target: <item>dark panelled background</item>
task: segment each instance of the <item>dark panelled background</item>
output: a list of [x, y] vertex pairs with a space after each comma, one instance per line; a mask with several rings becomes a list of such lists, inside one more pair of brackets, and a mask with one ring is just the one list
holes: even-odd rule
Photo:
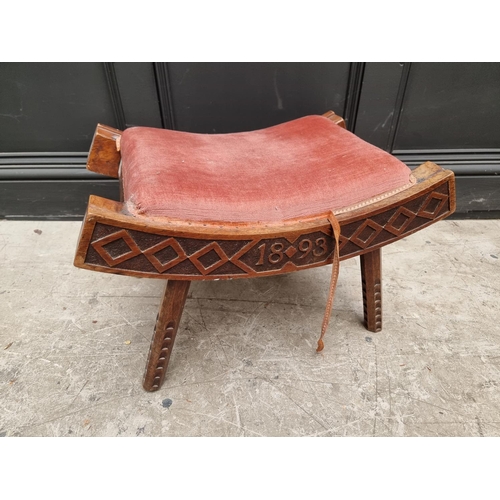
[[0, 68], [0, 218], [81, 218], [90, 194], [118, 199], [118, 182], [86, 171], [85, 160], [97, 122], [123, 129], [137, 125], [169, 128], [200, 133], [221, 133], [258, 129], [310, 114], [321, 114], [330, 109], [345, 117], [349, 128], [362, 138], [394, 154], [413, 168], [429, 159], [457, 173], [457, 217], [499, 217], [500, 210], [500, 64], [488, 63], [1, 63]]

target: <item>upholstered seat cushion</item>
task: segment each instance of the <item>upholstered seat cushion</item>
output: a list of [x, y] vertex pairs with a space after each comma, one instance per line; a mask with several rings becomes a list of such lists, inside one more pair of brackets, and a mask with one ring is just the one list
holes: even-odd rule
[[125, 130], [121, 138], [121, 172], [125, 202], [130, 213], [137, 216], [164, 217], [180, 220], [230, 222], [273, 222], [324, 214], [331, 210], [337, 212], [363, 204], [407, 188], [414, 182], [409, 168], [391, 155], [369, 144], [322, 116], [308, 116], [262, 130], [227, 134], [198, 134], [136, 126]]

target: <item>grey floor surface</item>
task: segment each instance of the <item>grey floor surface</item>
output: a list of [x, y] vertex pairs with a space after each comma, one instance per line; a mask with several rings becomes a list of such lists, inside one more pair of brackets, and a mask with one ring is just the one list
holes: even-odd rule
[[143, 391], [141, 380], [164, 281], [144, 280], [75, 269], [72, 263], [80, 222], [14, 222], [0, 220], [0, 436], [500, 436], [500, 221], [444, 221], [383, 249], [383, 331], [374, 335], [363, 328], [359, 259], [343, 261], [333, 311], [322, 354], [315, 354], [329, 284], [330, 266], [271, 278], [193, 283], [163, 388], [154, 394]]

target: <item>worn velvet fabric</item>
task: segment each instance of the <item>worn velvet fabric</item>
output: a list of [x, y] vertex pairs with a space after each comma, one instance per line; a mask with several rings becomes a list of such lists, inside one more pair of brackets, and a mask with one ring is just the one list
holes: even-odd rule
[[335, 212], [408, 187], [413, 181], [410, 169], [396, 158], [369, 144], [322, 116], [307, 116], [302, 118], [261, 130], [227, 134], [198, 134], [143, 127], [135, 127], [125, 130], [121, 138], [122, 172], [124, 195], [128, 210], [135, 215], [166, 217], [179, 220], [232, 222], [273, 222]]

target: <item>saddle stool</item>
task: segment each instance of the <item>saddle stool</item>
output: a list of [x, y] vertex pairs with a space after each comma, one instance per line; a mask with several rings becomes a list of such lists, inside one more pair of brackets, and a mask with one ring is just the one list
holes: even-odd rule
[[158, 390], [163, 382], [191, 281], [248, 278], [286, 273], [333, 263], [332, 281], [318, 349], [322, 349], [322, 338], [325, 332], [332, 303], [339, 261], [360, 255], [361, 265], [365, 327], [375, 333], [382, 327], [381, 296], [381, 247], [404, 237], [450, 215], [455, 209], [455, 181], [453, 173], [428, 161], [413, 171], [395, 157], [365, 142], [346, 130], [344, 120], [330, 111], [323, 115], [308, 116], [262, 130], [228, 134], [198, 134], [143, 127], [132, 127], [123, 132], [104, 125], [97, 126], [88, 159], [87, 169], [120, 179], [121, 203], [91, 195], [80, 235], [74, 263], [77, 267], [96, 271], [168, 280], [157, 318], [143, 382], [147, 391]]

